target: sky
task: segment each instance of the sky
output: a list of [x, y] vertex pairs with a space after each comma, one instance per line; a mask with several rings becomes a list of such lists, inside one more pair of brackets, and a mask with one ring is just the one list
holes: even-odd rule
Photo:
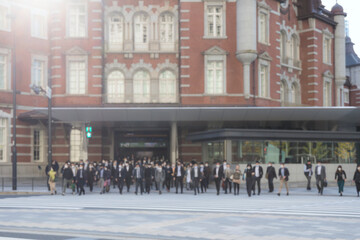
[[348, 22], [349, 26], [349, 35], [352, 41], [355, 45], [354, 47], [357, 54], [360, 55], [360, 35], [359, 26], [356, 24], [360, 24], [360, 16], [359, 12], [360, 8], [360, 1], [358, 0], [322, 0], [322, 4], [325, 5], [326, 9], [331, 10], [331, 9], [336, 3], [337, 2], [343, 7], [345, 12], [347, 13], [347, 17], [345, 18]]

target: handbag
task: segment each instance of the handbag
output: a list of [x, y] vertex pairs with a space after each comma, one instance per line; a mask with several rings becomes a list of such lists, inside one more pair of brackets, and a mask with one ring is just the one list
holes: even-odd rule
[[325, 179], [324, 183], [324, 187], [327, 187], [328, 185], [328, 183]]

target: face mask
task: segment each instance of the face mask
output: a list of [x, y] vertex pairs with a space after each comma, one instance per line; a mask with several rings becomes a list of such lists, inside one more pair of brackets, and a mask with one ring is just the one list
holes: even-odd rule
[[283, 164], [281, 167], [282, 168], [284, 168]]
[[80, 169], [83, 169], [83, 167], [80, 167]]
[[66, 166], [65, 164], [65, 168], [68, 168], [67, 164]]
[[249, 167], [247, 167], [247, 169], [252, 169]]
[[339, 171], [341, 171], [341, 168], [338, 168]]
[[272, 164], [267, 165], [270, 167], [271, 165]]

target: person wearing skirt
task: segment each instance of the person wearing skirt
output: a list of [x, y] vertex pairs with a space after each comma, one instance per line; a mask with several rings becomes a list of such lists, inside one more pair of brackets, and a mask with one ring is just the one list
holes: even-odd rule
[[340, 196], [344, 195], [343, 194], [345, 181], [346, 181], [346, 174], [344, 170], [343, 170], [341, 165], [339, 165], [336, 172], [335, 173], [335, 180], [337, 180], [338, 187]]

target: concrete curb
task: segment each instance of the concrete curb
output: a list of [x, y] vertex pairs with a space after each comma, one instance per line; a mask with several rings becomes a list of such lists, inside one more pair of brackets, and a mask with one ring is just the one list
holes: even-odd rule
[[50, 193], [44, 192], [0, 192], [0, 195], [50, 195]]

